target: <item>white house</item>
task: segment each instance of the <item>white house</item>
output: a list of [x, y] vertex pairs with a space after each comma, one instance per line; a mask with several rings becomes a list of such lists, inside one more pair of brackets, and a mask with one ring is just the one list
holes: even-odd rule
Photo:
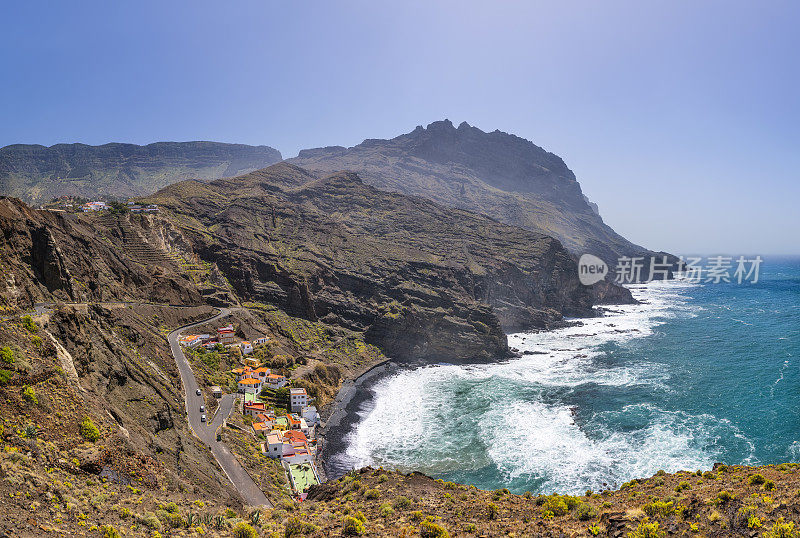
[[252, 342], [254, 346], [257, 346], [265, 344], [269, 339], [268, 337], [264, 336], [253, 340], [253, 342]]
[[238, 392], [244, 394], [248, 393], [257, 395], [261, 392], [262, 386], [262, 382], [259, 380], [251, 378], [244, 378], [238, 381]]
[[290, 388], [290, 406], [292, 412], [300, 412], [303, 407], [307, 406], [309, 402], [309, 398], [307, 393], [304, 388]]
[[218, 328], [217, 333], [217, 338], [220, 343], [225, 344], [232, 344], [235, 339], [235, 333], [234, 329], [232, 325], [227, 326]]
[[244, 341], [240, 343], [240, 348], [243, 355], [245, 355], [249, 354], [253, 352], [253, 345], [250, 343], [252, 342]]
[[315, 406], [306, 406], [302, 408], [300, 413], [301, 417], [311, 426], [318, 424], [319, 420], [319, 415], [317, 410]]
[[272, 389], [276, 389], [281, 388], [287, 384], [287, 379], [283, 376], [278, 374], [274, 374], [270, 373], [271, 374], [267, 374], [265, 381], [268, 387]]
[[272, 458], [281, 458], [283, 455], [283, 441], [279, 430], [268, 434], [267, 436], [267, 440], [264, 444], [264, 448], [266, 455]]

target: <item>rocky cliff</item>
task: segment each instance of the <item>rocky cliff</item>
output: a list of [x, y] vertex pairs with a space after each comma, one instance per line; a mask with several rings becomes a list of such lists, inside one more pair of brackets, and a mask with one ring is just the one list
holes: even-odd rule
[[190, 178], [207, 179], [234, 176], [264, 167], [281, 160], [280, 152], [267, 146], [252, 146], [211, 142], [162, 142], [142, 146], [131, 144], [112, 143], [99, 146], [80, 144], [59, 144], [48, 147], [37, 145], [12, 145], [0, 148], [0, 194], [18, 197], [30, 203], [40, 203], [59, 196], [102, 197], [122, 198], [149, 194], [169, 184]]
[[596, 206], [585, 197], [575, 176], [561, 158], [522, 138], [499, 131], [487, 133], [464, 122], [456, 127], [448, 120], [433, 122], [425, 128], [420, 126], [411, 132], [389, 140], [369, 139], [351, 148], [338, 146], [305, 150], [289, 161], [307, 169], [327, 171], [348, 170], [357, 172], [363, 181], [380, 189], [422, 196], [441, 204], [483, 213], [501, 222], [539, 232], [556, 238], [574, 254], [593, 253], [614, 267], [618, 256], [649, 256], [652, 252], [628, 241], [604, 223]]
[[177, 262], [165, 254], [158, 229], [152, 228], [153, 218], [129, 215], [117, 216], [106, 213], [99, 215], [78, 215], [34, 210], [16, 198], [0, 197], [0, 264], [4, 278], [0, 285], [0, 307], [27, 309], [38, 302], [141, 301], [178, 304], [200, 304], [204, 300], [196, 285], [181, 272]]
[[425, 199], [381, 191], [364, 184], [355, 173], [340, 173], [321, 178], [292, 165], [280, 164], [244, 176], [207, 183], [185, 182], [165, 188], [147, 200], [161, 205], [202, 259], [217, 265], [240, 297], [275, 304], [291, 314], [361, 331], [387, 355], [401, 359], [490, 359], [506, 354], [505, 331], [549, 326], [568, 315], [592, 315], [590, 293], [578, 283], [576, 266], [569, 253], [552, 237], [504, 224], [472, 212], [444, 207]]

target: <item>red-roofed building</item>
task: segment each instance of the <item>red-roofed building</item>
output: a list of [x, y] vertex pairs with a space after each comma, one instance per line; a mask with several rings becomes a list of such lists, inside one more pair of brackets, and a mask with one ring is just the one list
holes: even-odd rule
[[234, 342], [235, 338], [235, 332], [233, 327], [234, 326], [231, 325], [227, 326], [218, 328], [217, 333], [217, 338], [220, 343], [225, 344], [230, 344]]
[[250, 416], [255, 417], [259, 414], [265, 413], [266, 409], [266, 404], [262, 402], [251, 402], [249, 403], [245, 402], [243, 406], [243, 414]]

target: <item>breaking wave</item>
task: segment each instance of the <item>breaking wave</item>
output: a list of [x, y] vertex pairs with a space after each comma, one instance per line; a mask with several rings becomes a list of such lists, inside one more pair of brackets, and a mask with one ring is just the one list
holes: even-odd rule
[[509, 335], [509, 344], [524, 356], [494, 365], [438, 365], [403, 371], [381, 380], [371, 387], [372, 397], [360, 408], [358, 421], [347, 437], [347, 450], [337, 456], [340, 465], [354, 467], [368, 465], [420, 471], [430, 475], [487, 488], [507, 487], [513, 491], [574, 492], [618, 486], [621, 482], [667, 470], [709, 468], [721, 455], [735, 453], [741, 461], [753, 461], [754, 444], [728, 420], [704, 413], [693, 414], [669, 407], [672, 375], [669, 366], [637, 344], [658, 333], [660, 326], [672, 318], [696, 316], [701, 308], [687, 304], [688, 293], [694, 285], [675, 281], [636, 286], [630, 290], [642, 304], [610, 307], [603, 317], [581, 320], [577, 325], [553, 331]]

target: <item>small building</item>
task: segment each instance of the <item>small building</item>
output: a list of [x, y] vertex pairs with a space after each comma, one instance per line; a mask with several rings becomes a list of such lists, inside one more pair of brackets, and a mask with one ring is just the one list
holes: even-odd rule
[[251, 342], [247, 341], [244, 341], [240, 343], [240, 348], [243, 355], [245, 355], [249, 354], [253, 352], [253, 346]]
[[262, 414], [266, 412], [266, 404], [262, 402], [253, 402], [249, 403], [243, 403], [243, 414], [250, 416], [255, 417], [259, 414]]
[[195, 347], [206, 341], [210, 338], [209, 335], [187, 335], [179, 337], [179, 343], [185, 347]]
[[315, 406], [306, 406], [301, 409], [300, 414], [303, 419], [311, 426], [315, 426], [319, 423], [320, 419], [318, 412]]
[[155, 204], [149, 204], [145, 209], [146, 212], [158, 212], [159, 209], [157, 205]]
[[247, 366], [248, 366], [252, 368], [257, 368], [259, 364], [259, 363], [258, 359], [251, 357], [245, 357], [242, 362]]
[[253, 371], [254, 377], [266, 381], [267, 377], [271, 372], [270, 368], [264, 367], [259, 367]]
[[211, 339], [202, 344], [204, 348], [208, 350], [212, 350], [216, 348], [216, 346], [220, 343], [215, 339]]
[[264, 336], [253, 340], [253, 342], [252, 342], [254, 346], [259, 346], [267, 343], [269, 339], [268, 337]]
[[309, 398], [307, 393], [304, 388], [290, 388], [290, 406], [292, 412], [301, 412], [303, 407], [307, 406], [309, 402]]
[[267, 435], [267, 440], [264, 445], [264, 450], [267, 456], [274, 458], [281, 458], [283, 455], [283, 441], [281, 431], [273, 431]]
[[232, 370], [236, 377], [236, 381], [238, 382], [244, 379], [251, 378], [253, 377], [252, 370], [248, 365], [244, 367], [236, 368]]
[[269, 388], [274, 389], [282, 388], [287, 384], [287, 380], [284, 376], [277, 374], [270, 373], [266, 377], [266, 384]]
[[218, 386], [212, 386], [210, 389], [214, 398], [219, 399], [221, 399], [223, 395], [222, 389]]
[[238, 392], [244, 394], [248, 393], [253, 394], [257, 394], [261, 392], [262, 386], [262, 382], [256, 379], [248, 378], [242, 378], [238, 383]]
[[217, 339], [220, 343], [225, 344], [232, 344], [235, 339], [235, 333], [234, 329], [232, 325], [227, 326], [218, 328], [217, 333]]
[[258, 434], [266, 435], [270, 432], [271, 428], [269, 424], [264, 422], [254, 422], [252, 425], [253, 430], [255, 435], [260, 435]]

